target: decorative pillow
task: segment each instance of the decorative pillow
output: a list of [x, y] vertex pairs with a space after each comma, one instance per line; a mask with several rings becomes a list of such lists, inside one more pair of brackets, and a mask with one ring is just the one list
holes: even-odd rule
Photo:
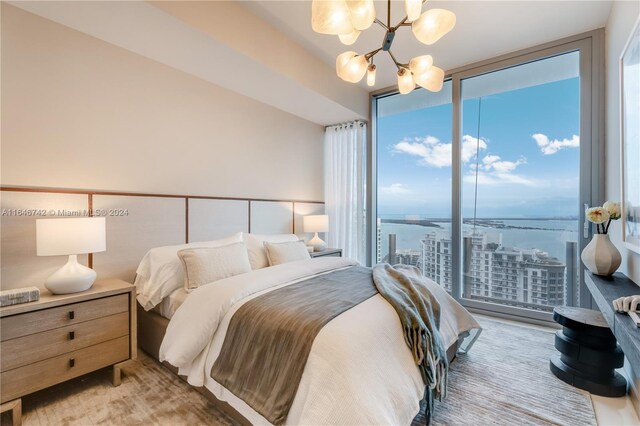
[[136, 283], [138, 295], [137, 299], [145, 310], [150, 310], [177, 289], [184, 286], [184, 274], [182, 264], [176, 253], [182, 249], [206, 247], [219, 247], [242, 241], [242, 232], [237, 233], [223, 239], [177, 245], [157, 247], [148, 251], [143, 258], [136, 271]]
[[253, 270], [264, 268], [269, 266], [269, 262], [265, 250], [263, 243], [268, 242], [275, 243], [299, 241], [299, 238], [294, 234], [274, 234], [270, 235], [266, 234], [253, 234], [243, 233], [242, 236], [247, 248], [250, 263]]
[[301, 260], [310, 259], [310, 255], [303, 241], [296, 241], [294, 242], [272, 243], [268, 242], [264, 242], [264, 246], [270, 267], [279, 264]]
[[179, 250], [178, 254], [183, 266], [185, 279], [184, 282], [185, 290], [189, 292], [203, 285], [211, 283], [218, 280], [252, 271], [251, 268], [245, 244], [241, 242], [225, 246], [210, 248], [196, 248]]

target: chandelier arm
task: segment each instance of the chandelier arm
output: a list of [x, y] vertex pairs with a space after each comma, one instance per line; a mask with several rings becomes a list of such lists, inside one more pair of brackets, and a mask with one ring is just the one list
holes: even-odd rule
[[399, 70], [404, 68], [408, 68], [408, 64], [403, 64], [398, 62], [395, 57], [391, 51], [392, 50], [389, 50], [387, 51], [393, 61], [398, 69]]
[[405, 16], [397, 25], [391, 28], [391, 31], [396, 31], [399, 27], [404, 26], [409, 26], [412, 24], [406, 22], [408, 18], [408, 17]]
[[386, 25], [381, 21], [377, 18], [375, 18], [374, 22], [378, 24], [384, 28], [384, 29], [388, 31], [389, 29], [390, 28], [386, 26], [388, 25]]
[[372, 51], [371, 51], [364, 55], [367, 60], [368, 60], [378, 53], [383, 48], [379, 48]]

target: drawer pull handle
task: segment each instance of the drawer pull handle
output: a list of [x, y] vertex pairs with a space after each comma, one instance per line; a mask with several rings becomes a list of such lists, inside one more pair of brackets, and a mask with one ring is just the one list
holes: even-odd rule
[[75, 333], [76, 332], [72, 331], [70, 332], [69, 333], [69, 340], [74, 340], [75, 338]]
[[71, 320], [75, 319], [75, 312], [73, 311], [69, 311], [69, 319]]
[[73, 358], [69, 360], [69, 364], [70, 368], [73, 368], [75, 365], [75, 359]]

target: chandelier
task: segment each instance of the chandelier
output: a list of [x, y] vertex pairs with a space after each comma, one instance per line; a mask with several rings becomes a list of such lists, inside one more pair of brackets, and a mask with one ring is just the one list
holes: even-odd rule
[[405, 0], [406, 16], [395, 26], [391, 26], [391, 0], [387, 0], [387, 24], [377, 18], [373, 0], [312, 0], [312, 27], [314, 31], [323, 34], [338, 35], [341, 42], [346, 45], [354, 44], [361, 32], [369, 28], [374, 22], [383, 27], [386, 32], [382, 42], [382, 46], [363, 55], [350, 50], [339, 55], [336, 60], [336, 72], [341, 79], [353, 83], [359, 82], [366, 73], [368, 86], [375, 86], [376, 67], [374, 60], [375, 55], [382, 51], [387, 52], [398, 69], [397, 76], [398, 87], [401, 94], [408, 94], [418, 85], [432, 92], [439, 92], [443, 85], [444, 71], [433, 65], [432, 55], [425, 55], [414, 57], [407, 63], [398, 62], [391, 50], [396, 31], [401, 27], [410, 26], [415, 37], [421, 42], [427, 45], [432, 45], [454, 28], [457, 19], [453, 12], [442, 9], [430, 9], [422, 14], [422, 4], [428, 0]]

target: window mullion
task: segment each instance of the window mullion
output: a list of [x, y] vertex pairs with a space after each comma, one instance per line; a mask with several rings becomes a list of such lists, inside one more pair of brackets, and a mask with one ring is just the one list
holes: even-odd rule
[[454, 298], [459, 301], [462, 295], [462, 214], [461, 210], [462, 202], [461, 198], [462, 194], [461, 185], [461, 146], [462, 124], [461, 89], [461, 80], [459, 75], [452, 75], [452, 188], [452, 192], [451, 196], [452, 202], [452, 221], [451, 230], [452, 252], [452, 289], [451, 293]]

